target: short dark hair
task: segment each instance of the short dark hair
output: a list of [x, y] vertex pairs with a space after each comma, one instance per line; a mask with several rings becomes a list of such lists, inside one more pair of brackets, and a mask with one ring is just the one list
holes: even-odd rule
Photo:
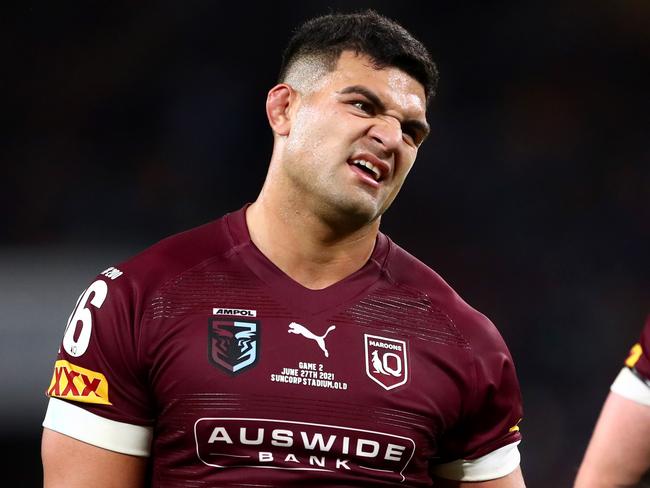
[[310, 19], [297, 28], [289, 42], [283, 55], [279, 78], [280, 83], [284, 81], [293, 63], [300, 58], [311, 55], [323, 58], [328, 70], [334, 70], [342, 51], [349, 50], [369, 56], [377, 68], [394, 67], [402, 70], [422, 84], [425, 89], [427, 102], [435, 96], [438, 80], [438, 71], [426, 47], [399, 24], [369, 9], [358, 13], [342, 14], [329, 14]]

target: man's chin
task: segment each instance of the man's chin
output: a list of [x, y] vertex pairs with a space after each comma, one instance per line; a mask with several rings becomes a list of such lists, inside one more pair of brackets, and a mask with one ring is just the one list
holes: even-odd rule
[[373, 223], [380, 217], [383, 210], [379, 206], [376, 201], [366, 201], [359, 199], [348, 199], [336, 202], [333, 206], [331, 214], [332, 219], [336, 221], [337, 226], [354, 228], [357, 229]]

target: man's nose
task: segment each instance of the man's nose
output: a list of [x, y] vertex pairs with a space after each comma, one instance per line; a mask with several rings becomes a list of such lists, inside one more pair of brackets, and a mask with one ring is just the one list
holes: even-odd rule
[[368, 134], [370, 137], [379, 143], [386, 149], [392, 152], [398, 148], [402, 140], [402, 131], [399, 121], [391, 117], [382, 118], [376, 119]]

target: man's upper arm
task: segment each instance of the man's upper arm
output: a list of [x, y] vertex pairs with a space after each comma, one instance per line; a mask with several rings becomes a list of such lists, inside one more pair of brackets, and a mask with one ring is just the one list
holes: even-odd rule
[[42, 443], [42, 456], [44, 471], [44, 488], [86, 488], [90, 486], [94, 488], [139, 488], [143, 486], [147, 463], [147, 458], [127, 455], [114, 452], [88, 444], [46, 428], [43, 432]]
[[647, 321], [639, 342], [633, 346], [623, 368], [611, 387], [611, 391], [604, 405], [585, 454], [574, 487], [579, 488], [606, 488], [628, 486], [635, 486], [650, 466], [650, 316]]
[[87, 486], [112, 487], [140, 487], [150, 451], [153, 417], [151, 404], [146, 383], [146, 367], [139, 361], [138, 346], [141, 323], [137, 312], [142, 306], [137, 299], [141, 294], [125, 268], [123, 272], [113, 267], [97, 277], [81, 295], [71, 314], [65, 329], [50, 384], [46, 391], [50, 399], [43, 424], [44, 430], [42, 449], [44, 475], [47, 488]]
[[442, 488], [525, 488], [525, 485], [521, 470], [518, 466], [513, 472], [503, 477], [496, 479], [480, 482], [470, 482], [456, 481], [441, 479], [436, 479], [436, 486]]
[[606, 400], [579, 471], [575, 487], [606, 488], [628, 486], [635, 486], [650, 466], [650, 406], [639, 404], [612, 391]]

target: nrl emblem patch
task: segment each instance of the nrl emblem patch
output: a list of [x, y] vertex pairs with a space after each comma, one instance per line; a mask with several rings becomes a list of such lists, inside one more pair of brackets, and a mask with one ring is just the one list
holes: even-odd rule
[[364, 334], [365, 350], [365, 363], [366, 373], [369, 378], [387, 390], [390, 390], [405, 384], [408, 380], [408, 364], [407, 343], [404, 341], [378, 336], [368, 334]]
[[260, 323], [256, 321], [232, 319], [221, 317], [214, 317], [209, 319], [208, 330], [208, 360], [214, 366], [232, 375], [238, 374], [254, 366], [259, 357], [260, 329]]

